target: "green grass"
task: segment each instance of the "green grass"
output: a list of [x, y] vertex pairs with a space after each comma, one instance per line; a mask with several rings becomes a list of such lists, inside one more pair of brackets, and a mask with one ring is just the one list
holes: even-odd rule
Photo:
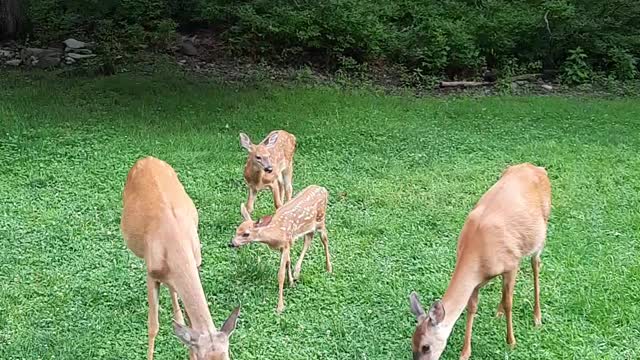
[[[409, 359], [410, 339], [415, 323], [408, 306], [408, 293], [417, 289], [426, 305], [443, 294], [454, 266], [457, 235], [469, 210], [508, 164], [529, 161], [548, 168], [553, 187], [553, 209], [541, 276], [543, 328], [532, 327], [533, 287], [529, 261], [523, 262], [514, 297], [514, 324], [518, 347], [511, 352], [505, 344], [505, 321], [494, 317], [499, 298], [499, 279], [482, 290], [473, 341], [474, 359], [637, 359], [640, 355], [640, 117], [639, 99], [613, 100], [518, 97], [415, 99], [327, 89], [226, 88], [169, 76], [146, 77], [126, 76], [90, 80], [10, 77], [0, 80], [0, 359], [138, 359], [145, 358], [147, 305], [143, 263], [127, 250], [119, 231], [122, 186], [129, 168], [140, 156], [153, 155], [172, 163], [199, 210], [204, 263], [203, 284], [218, 327], [237, 303], [244, 307], [231, 345], [232, 359]], [[226, 248], [240, 218], [239, 205], [247, 196], [241, 173], [246, 155], [240, 147], [238, 133], [245, 130], [255, 141], [277, 127], [295, 133], [299, 145], [295, 159], [294, 190], [316, 183], [330, 190], [328, 227], [335, 274], [325, 273], [322, 248], [317, 238], [306, 258], [299, 285], [285, 290], [286, 311], [276, 316], [278, 254], [259, 244], [236, 251]], [[161, 302], [161, 328], [156, 347], [156, 359], [186, 358], [186, 349], [172, 336], [169, 297], [163, 288]], [[443, 359], [458, 359], [465, 325], [459, 320]], [[273, 208], [269, 193], [262, 193], [257, 202], [257, 214], [266, 214]], [[293, 253], [295, 261], [302, 245], [300, 240]]]

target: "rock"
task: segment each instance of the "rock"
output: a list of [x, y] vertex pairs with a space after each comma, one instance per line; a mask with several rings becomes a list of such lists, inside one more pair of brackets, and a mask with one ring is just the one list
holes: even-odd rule
[[12, 59], [14, 60], [9, 60], [5, 62], [6, 65], [13, 66], [19, 66], [22, 62], [22, 60], [18, 59]]
[[515, 90], [519, 89], [520, 85], [516, 82], [512, 82], [511, 85], [511, 89], [515, 91]]
[[84, 42], [76, 40], [76, 39], [71, 38], [66, 40], [65, 39], [64, 43], [68, 48], [75, 49], [81, 49], [87, 47], [88, 44]]
[[10, 58], [14, 56], [14, 52], [7, 50], [0, 49], [0, 57], [3, 57]]
[[68, 57], [73, 59], [76, 60], [88, 58], [94, 57], [97, 55], [93, 54], [78, 54], [74, 52], [72, 52], [67, 54]]
[[188, 56], [196, 56], [198, 55], [198, 51], [190, 40], [184, 40], [181, 44], [180, 48], [180, 52]]
[[88, 49], [74, 49], [69, 47], [65, 47], [65, 52], [72, 52], [78, 54], [92, 54], [92, 51]]
[[61, 62], [62, 56], [62, 52], [60, 49], [46, 48], [48, 49], [32, 48], [25, 48], [21, 53], [21, 59], [26, 65], [30, 65], [39, 68], [47, 68], [57, 66]]
[[68, 65], [70, 65], [76, 62], [76, 60], [70, 57], [66, 57], [65, 62]]
[[552, 91], [553, 89], [553, 87], [552, 86], [547, 84], [543, 84], [542, 86], [541, 84], [541, 88], [547, 91]]

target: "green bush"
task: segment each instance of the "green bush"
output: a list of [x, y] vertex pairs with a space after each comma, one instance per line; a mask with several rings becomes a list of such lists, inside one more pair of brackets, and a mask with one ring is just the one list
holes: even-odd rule
[[[620, 79], [636, 78], [638, 67], [636, 59], [640, 57], [640, 2], [635, 0], [610, 0], [606, 4], [601, 0], [447, 0], [439, 1], [407, 0], [294, 0], [27, 0], [27, 15], [32, 27], [31, 38], [44, 43], [72, 35], [89, 37], [105, 36], [100, 24], [107, 20], [113, 32], [109, 37], [126, 49], [142, 44], [160, 48], [165, 47], [172, 41], [175, 28], [192, 29], [201, 26], [211, 26], [222, 36], [231, 52], [256, 58], [266, 57], [271, 60], [303, 64], [312, 63], [336, 70], [342, 67], [347, 57], [361, 64], [371, 62], [396, 64], [425, 75], [474, 76], [483, 65], [500, 70], [507, 64], [528, 64], [542, 63], [544, 68], [563, 69], [567, 81], [583, 81], [578, 66], [611, 73]], [[568, 49], [583, 49], [580, 61]]]

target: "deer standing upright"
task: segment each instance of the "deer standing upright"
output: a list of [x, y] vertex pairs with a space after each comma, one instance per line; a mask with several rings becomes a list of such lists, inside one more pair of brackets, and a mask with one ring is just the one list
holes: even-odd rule
[[[164, 283], [169, 289], [172, 303], [175, 335], [189, 347], [191, 360], [229, 360], [229, 336], [235, 328], [240, 308], [235, 309], [218, 332], [215, 328], [200, 280], [198, 268], [201, 263], [201, 251], [198, 233], [198, 214], [193, 202], [187, 194], [172, 167], [165, 162], [152, 157], [147, 157], [136, 162], [128, 174], [123, 194], [123, 209], [121, 223], [121, 229], [128, 248], [146, 262], [149, 311], [148, 316], [148, 360], [153, 359], [155, 338], [159, 330], [158, 313], [159, 284]], [[190, 327], [185, 326], [178, 299], [178, 295], [184, 304]]]
[[418, 360], [438, 360], [446, 346], [447, 340], [456, 321], [466, 306], [467, 312], [465, 337], [460, 359], [468, 359], [471, 354], [471, 340], [473, 320], [477, 310], [479, 289], [495, 276], [502, 275], [502, 297], [498, 310], [498, 316], [506, 314], [507, 330], [506, 342], [513, 347], [516, 342], [513, 332], [512, 317], [513, 291], [521, 257], [531, 256], [534, 281], [534, 323], [538, 327], [541, 323], [539, 284], [540, 255], [545, 244], [547, 228], [551, 207], [551, 186], [545, 169], [528, 163], [508, 167], [497, 182], [484, 194], [469, 215], [460, 234], [457, 250], [457, 262], [449, 285], [441, 301], [436, 301], [428, 312], [424, 311], [416, 293], [410, 295], [411, 310], [419, 322], [412, 338], [413, 359]]
[[296, 140], [295, 136], [283, 130], [277, 130], [270, 133], [263, 141], [258, 144], [253, 144], [248, 136], [244, 133], [240, 133], [240, 144], [249, 152], [244, 171], [244, 177], [249, 189], [247, 204], [246, 206], [249, 213], [253, 213], [255, 200], [258, 191], [269, 188], [273, 194], [275, 209], [281, 208], [282, 204], [291, 199], [293, 190], [292, 186], [293, 166], [293, 159], [296, 146]]
[[[277, 309], [278, 314], [284, 310], [283, 291], [286, 273], [288, 276], [290, 285], [299, 278], [303, 259], [312, 241], [315, 232], [319, 232], [324, 247], [327, 272], [333, 272], [329, 253], [327, 232], [325, 222], [328, 194], [325, 188], [317, 186], [309, 186], [280, 208], [271, 216], [265, 216], [255, 223], [243, 203], [241, 207], [241, 213], [244, 220], [237, 229], [235, 236], [229, 245], [236, 248], [252, 242], [259, 242], [267, 244], [270, 248], [281, 252], [281, 261], [278, 274], [279, 294]], [[291, 269], [290, 251], [295, 240], [301, 236], [305, 236], [303, 248], [292, 276]]]

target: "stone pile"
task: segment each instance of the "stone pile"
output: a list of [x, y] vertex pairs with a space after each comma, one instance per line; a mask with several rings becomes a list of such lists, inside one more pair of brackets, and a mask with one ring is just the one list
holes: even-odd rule
[[59, 66], [64, 61], [65, 64], [70, 65], [87, 58], [91, 58], [96, 56], [90, 48], [90, 44], [74, 39], [68, 39], [63, 42], [59, 48], [54, 47], [48, 48], [30, 48], [30, 47], [19, 49], [14, 45], [9, 45], [0, 47], [0, 64], [3, 63], [8, 66], [22, 66], [45, 69]]

